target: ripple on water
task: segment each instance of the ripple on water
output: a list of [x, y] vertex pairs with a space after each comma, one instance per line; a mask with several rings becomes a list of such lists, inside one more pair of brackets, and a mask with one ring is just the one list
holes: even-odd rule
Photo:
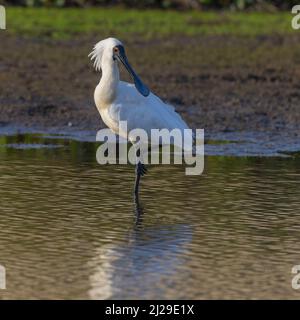
[[184, 168], [177, 166], [150, 166], [148, 175], [143, 179], [141, 193], [142, 202], [137, 209], [132, 200], [132, 189], [135, 169], [131, 166], [98, 166], [95, 161], [96, 146], [90, 143], [63, 141], [64, 148], [50, 149], [12, 149], [0, 148], [1, 190], [0, 230], [1, 262], [7, 269], [7, 290], [0, 294], [5, 298], [89, 298], [93, 299], [114, 298], [289, 298], [298, 298], [298, 293], [291, 288], [291, 267], [299, 263], [300, 205], [299, 158], [288, 158], [206, 157], [204, 174], [198, 177], [184, 175]]

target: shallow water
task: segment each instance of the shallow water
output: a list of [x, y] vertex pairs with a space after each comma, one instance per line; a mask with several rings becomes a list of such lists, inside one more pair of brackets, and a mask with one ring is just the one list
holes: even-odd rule
[[300, 159], [297, 155], [288, 158], [272, 157], [267, 158], [212, 156], [206, 157], [204, 174], [200, 176], [185, 176], [183, 167], [177, 166], [150, 166], [148, 175], [142, 180], [141, 205], [137, 208], [132, 199], [134, 167], [121, 165], [101, 166], [95, 162], [96, 143], [70, 141], [62, 136], [49, 137], [21, 135], [0, 138], [1, 196], [0, 227], [0, 264], [5, 266], [7, 274], [7, 290], [0, 290], [1, 298], [33, 299], [42, 298], [52, 299], [161, 298], [169, 299], [200, 298], [300, 298], [300, 292], [291, 288], [292, 275], [291, 268], [300, 262], [299, 244], [300, 238]]

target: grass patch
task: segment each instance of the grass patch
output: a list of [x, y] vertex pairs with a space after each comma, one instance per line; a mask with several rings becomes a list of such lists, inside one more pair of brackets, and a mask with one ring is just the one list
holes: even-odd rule
[[42, 8], [27, 8], [9, 7], [7, 10], [7, 32], [11, 34], [16, 34], [24, 36], [43, 37], [57, 39], [71, 38], [77, 35], [98, 34], [100, 39], [109, 36], [115, 36], [127, 39], [133, 36], [149, 39], [154, 38], [161, 38], [178, 34], [189, 36], [208, 34], [222, 35], [251, 36], [276, 33], [281, 34], [296, 32], [291, 27], [291, 21], [292, 15], [286, 12], [270, 13], [257, 13], [259, 12], [247, 13], [243, 12], [237, 13], [227, 12], [223, 13], [217, 12], [208, 12], [190, 11], [186, 12], [151, 10], [133, 10], [117, 8], [92, 8], [82, 9], [72, 8], [68, 9]]

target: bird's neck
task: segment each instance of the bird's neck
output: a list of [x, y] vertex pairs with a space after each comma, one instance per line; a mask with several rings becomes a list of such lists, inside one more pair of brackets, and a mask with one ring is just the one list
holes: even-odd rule
[[102, 71], [102, 76], [100, 80], [98, 93], [99, 91], [99, 97], [98, 97], [100, 100], [102, 105], [110, 105], [115, 99], [117, 94], [117, 90], [119, 81], [119, 71], [117, 62], [113, 60], [109, 61], [105, 62], [107, 63], [103, 63], [101, 67]]

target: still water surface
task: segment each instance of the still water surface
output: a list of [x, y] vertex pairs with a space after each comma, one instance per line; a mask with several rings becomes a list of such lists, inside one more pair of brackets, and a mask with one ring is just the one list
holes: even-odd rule
[[61, 137], [18, 136], [14, 137], [2, 137], [0, 141], [1, 195], [0, 226], [0, 263], [6, 267], [7, 277], [7, 290], [0, 290], [0, 297], [6, 299], [67, 299], [148, 298], [179, 299], [226, 298], [300, 298], [300, 292], [291, 288], [291, 268], [300, 262], [300, 158], [296, 156], [288, 158], [229, 157], [219, 156], [206, 157], [204, 174], [200, 176], [185, 176], [183, 167], [177, 166], [150, 166], [148, 175], [142, 180], [141, 205], [137, 208], [132, 199], [134, 167], [121, 165], [101, 166], [96, 163], [95, 156], [97, 145], [93, 143], [72, 141]]

